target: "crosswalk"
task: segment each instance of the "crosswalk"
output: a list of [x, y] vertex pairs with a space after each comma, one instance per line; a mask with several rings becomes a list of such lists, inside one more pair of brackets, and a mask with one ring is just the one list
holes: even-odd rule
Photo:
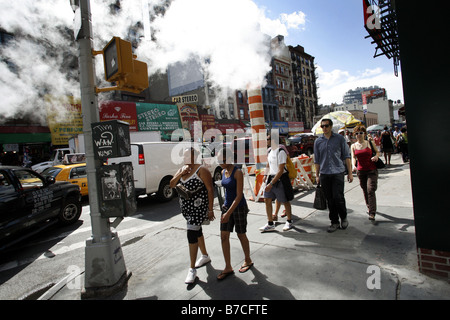
[[[90, 225], [90, 210], [89, 206], [84, 206], [82, 212], [80, 219], [85, 222], [78, 228], [72, 231], [66, 231], [58, 233], [44, 239], [26, 245], [20, 248], [31, 252], [33, 247], [37, 247], [42, 244], [56, 242], [53, 246], [49, 248], [44, 252], [36, 252], [26, 257], [21, 257], [17, 259], [5, 262], [0, 265], [0, 272], [6, 271], [44, 259], [52, 258], [59, 255], [67, 254], [76, 250], [83, 249], [86, 245], [86, 241], [91, 235], [92, 229]], [[138, 233], [142, 233], [149, 229], [162, 225], [165, 222], [161, 221], [150, 221], [143, 219], [143, 214], [138, 214], [133, 216], [125, 218], [115, 230], [118, 234], [122, 242], [130, 235]], [[138, 224], [136, 223], [136, 219], [140, 219]]]

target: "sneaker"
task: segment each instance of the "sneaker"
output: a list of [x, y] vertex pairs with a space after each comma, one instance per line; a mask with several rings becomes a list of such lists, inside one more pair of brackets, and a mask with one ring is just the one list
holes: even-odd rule
[[194, 268], [190, 268], [188, 272], [188, 274], [185, 281], [186, 284], [193, 284], [195, 281], [197, 274], [197, 270]]
[[339, 226], [341, 225], [337, 224], [330, 224], [332, 225], [328, 228], [327, 232], [330, 233], [335, 232], [338, 228], [339, 230]]
[[259, 229], [262, 233], [266, 232], [270, 232], [275, 231], [275, 225], [271, 225], [267, 224], [265, 226]]
[[195, 267], [198, 268], [199, 268], [210, 262], [211, 260], [209, 256], [210, 255], [202, 255], [196, 262]]
[[345, 230], [348, 226], [349, 224], [347, 219], [343, 219], [341, 222], [341, 228]]
[[291, 229], [292, 229], [293, 226], [292, 223], [288, 222], [286, 222], [284, 228], [283, 226], [283, 231], [287, 231]]

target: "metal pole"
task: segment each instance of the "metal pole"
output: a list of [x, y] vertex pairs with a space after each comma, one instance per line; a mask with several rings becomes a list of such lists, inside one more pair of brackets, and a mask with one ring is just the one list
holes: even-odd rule
[[95, 89], [95, 68], [93, 51], [92, 28], [90, 6], [90, 0], [80, 0], [76, 14], [81, 14], [81, 28], [76, 36], [79, 47], [79, 57], [80, 81], [83, 122], [83, 129], [85, 137], [85, 146], [88, 184], [89, 188], [89, 198], [92, 233], [91, 238], [86, 241], [85, 256], [85, 287], [82, 293], [82, 297], [87, 298], [102, 295], [107, 295], [121, 288], [123, 284], [128, 278], [119, 238], [111, 232], [109, 219], [101, 216], [98, 199], [99, 182], [96, 175], [97, 170], [101, 165], [100, 161], [94, 159], [94, 149], [92, 135], [91, 123], [99, 122], [98, 101]]

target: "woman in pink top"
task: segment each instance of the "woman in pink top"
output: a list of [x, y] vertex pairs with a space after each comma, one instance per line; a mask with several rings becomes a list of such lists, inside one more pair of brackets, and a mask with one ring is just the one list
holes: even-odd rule
[[[357, 140], [351, 147], [353, 171], [357, 171], [357, 174], [360, 181], [360, 185], [363, 191], [366, 204], [368, 208], [369, 220], [373, 221], [375, 218], [377, 206], [376, 205], [376, 197], [375, 193], [377, 189], [378, 173], [376, 166], [380, 154], [375, 144], [366, 140], [366, 128], [362, 125], [355, 128], [353, 133], [356, 135]], [[376, 155], [372, 155], [374, 151]]]

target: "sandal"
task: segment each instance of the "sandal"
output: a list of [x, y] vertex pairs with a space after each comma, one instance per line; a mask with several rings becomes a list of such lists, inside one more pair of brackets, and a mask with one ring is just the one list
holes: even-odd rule
[[276, 215], [272, 215], [272, 218], [274, 222], [277, 221], [278, 221], [278, 216]]
[[286, 211], [285, 209], [281, 215], [282, 219], [283, 218], [287, 216]]
[[217, 280], [221, 281], [222, 280], [223, 280], [229, 276], [235, 273], [233, 272], [235, 271], [226, 272], [223, 271], [217, 276]]
[[245, 265], [241, 266], [241, 268], [239, 270], [240, 273], [244, 273], [251, 269], [254, 264], [255, 263], [252, 263], [248, 265], [243, 266]]

